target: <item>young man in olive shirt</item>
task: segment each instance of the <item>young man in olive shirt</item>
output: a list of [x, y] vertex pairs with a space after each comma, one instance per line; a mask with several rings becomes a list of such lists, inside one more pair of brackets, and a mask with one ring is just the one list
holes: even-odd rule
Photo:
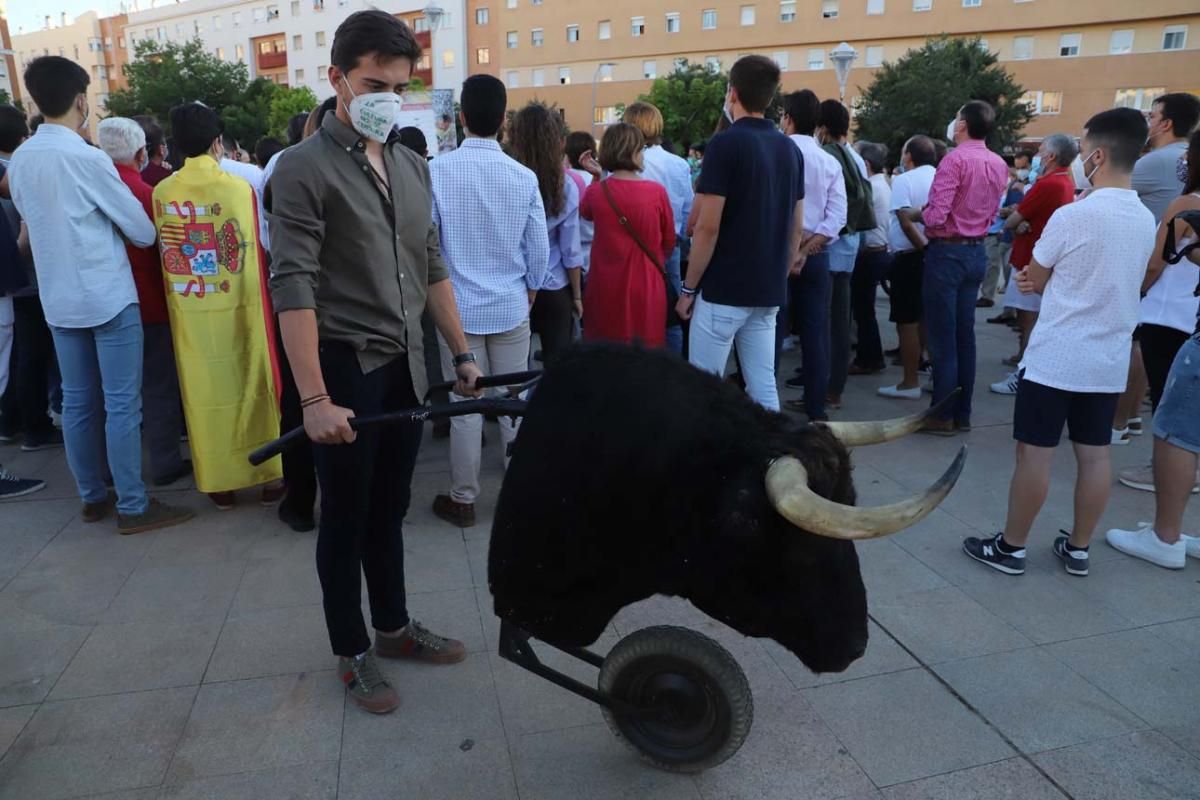
[[[349, 419], [418, 405], [426, 390], [421, 321], [425, 305], [455, 356], [458, 395], [478, 396], [473, 383], [480, 374], [468, 349], [432, 219], [430, 177], [426, 162], [401, 144], [393, 129], [394, 116], [421, 50], [409, 29], [390, 14], [371, 9], [350, 15], [335, 32], [328, 78], [338, 97], [336, 112], [326, 116], [318, 133], [285, 152], [272, 177], [271, 241], [274, 274], [270, 285], [286, 351], [300, 393], [305, 429], [313, 442], [322, 502], [317, 556], [327, 627], [342, 679], [355, 702], [369, 712], [387, 713], [399, 706], [398, 696], [381, 674], [375, 656], [451, 664], [466, 657], [462, 643], [431, 634], [408, 617], [404, 591], [402, 521], [409, 505], [411, 480], [421, 436], [420, 424], [384, 426], [355, 433]], [[360, 608], [359, 572], [365, 573], [375, 636], [374, 650]]]

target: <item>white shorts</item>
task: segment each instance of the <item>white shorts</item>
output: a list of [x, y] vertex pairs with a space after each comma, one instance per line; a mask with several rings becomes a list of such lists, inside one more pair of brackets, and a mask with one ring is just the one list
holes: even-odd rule
[[1004, 307], [1013, 309], [1034, 312], [1040, 311], [1042, 296], [1036, 292], [1027, 294], [1022, 293], [1017, 286], [1016, 276], [1017, 270], [1015, 265], [1004, 296]]

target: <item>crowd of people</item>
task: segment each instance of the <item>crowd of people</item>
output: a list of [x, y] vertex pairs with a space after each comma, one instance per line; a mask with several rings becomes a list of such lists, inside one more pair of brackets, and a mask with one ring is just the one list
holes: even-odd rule
[[[1200, 209], [1200, 99], [1182, 93], [1158, 97], [1148, 120], [1132, 109], [1105, 110], [1090, 119], [1080, 140], [1064, 132], [1006, 160], [988, 148], [996, 111], [980, 99], [963, 104], [944, 131], [914, 134], [896, 155], [879, 143], [850, 142], [850, 113], [843, 103], [802, 90], [784, 95], [779, 123], [765, 116], [780, 88], [780, 68], [766, 56], [744, 56], [733, 65], [718, 131], [680, 157], [664, 142], [664, 114], [649, 102], [634, 102], [598, 142], [537, 101], [511, 110], [504, 85], [491, 75], [470, 76], [461, 87], [462, 145], [430, 159], [424, 134], [392, 124], [421, 51], [410, 29], [387, 13], [366, 10], [349, 16], [334, 35], [328, 76], [335, 95], [288, 125], [288, 143], [264, 138], [248, 154], [204, 103], [182, 103], [169, 113], [170, 141], [155, 118], [105, 118], [90, 142], [87, 72], [66, 58], [45, 55], [29, 64], [24, 81], [45, 118], [34, 136], [19, 109], [0, 106], [0, 393], [0, 440], [34, 450], [64, 445], [88, 524], [116, 513], [119, 533], [137, 533], [186, 522], [195, 512], [148, 496], [144, 482], [165, 487], [190, 474], [220, 510], [251, 486], [295, 531], [313, 530], [319, 486], [321, 508], [316, 553], [330, 642], [350, 697], [369, 712], [387, 712], [399, 703], [375, 657], [452, 663], [465, 657], [462, 643], [431, 633], [407, 615], [401, 534], [422, 428], [417, 422], [356, 431], [353, 418], [420, 405], [440, 377], [453, 384], [451, 402], [480, 396], [479, 376], [522, 372], [536, 360], [549, 365], [577, 339], [667, 349], [708, 372], [738, 380], [758, 405], [820, 423], [841, 406], [848, 379], [881, 373], [890, 354], [903, 369], [900, 383], [877, 388], [882, 397], [912, 401], [933, 394], [925, 432], [951, 437], [970, 431], [976, 370], [975, 313], [1003, 296], [1003, 321], [1020, 332], [1011, 372], [991, 389], [1015, 397], [1016, 463], [1004, 531], [962, 545], [969, 556], [1009, 574], [1023, 573], [1026, 539], [1047, 493], [1052, 455], [1066, 426], [1078, 461], [1075, 525], [1052, 545], [1070, 574], [1087, 575], [1087, 549], [1111, 490], [1109, 447], [1142, 432], [1139, 406], [1149, 384], [1155, 441], [1153, 474], [1121, 476], [1128, 484], [1157, 491], [1158, 514], [1151, 528], [1109, 531], [1107, 541], [1121, 551], [1176, 569], [1200, 544], [1180, 530], [1200, 448], [1196, 265], [1172, 256], [1197, 240], [1185, 214]], [[449, 422], [450, 485], [433, 499], [433, 513], [458, 527], [474, 526], [484, 439], [483, 417], [463, 414]], [[309, 441], [255, 468], [246, 456], [281, 432], [303, 426]], [[882, 284], [900, 345], [885, 353], [875, 311]], [[0, 470], [0, 497], [21, 496], [45, 484]], [[781, 382], [780, 354], [798, 346], [802, 364]], [[518, 423], [501, 418], [499, 451], [506, 461]], [[365, 573], [374, 636], [368, 631], [359, 601]], [[779, 385], [804, 394], [780, 403]], [[61, 434], [53, 423], [61, 385]]]

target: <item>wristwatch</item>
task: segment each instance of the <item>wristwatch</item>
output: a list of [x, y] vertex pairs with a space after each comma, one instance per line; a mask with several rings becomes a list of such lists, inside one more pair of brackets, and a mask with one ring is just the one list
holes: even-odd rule
[[453, 356], [453, 366], [456, 368], [464, 364], [477, 362], [474, 354], [470, 351]]

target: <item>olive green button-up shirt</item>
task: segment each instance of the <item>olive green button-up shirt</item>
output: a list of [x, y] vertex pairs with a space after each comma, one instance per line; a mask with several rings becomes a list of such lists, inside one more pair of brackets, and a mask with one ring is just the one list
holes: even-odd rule
[[271, 295], [276, 312], [315, 308], [320, 340], [350, 343], [356, 350], [362, 372], [370, 372], [405, 354], [417, 397], [423, 397], [427, 389], [422, 342], [422, 316], [429, 286], [449, 277], [440, 252], [439, 234], [432, 222], [430, 177], [427, 162], [394, 139], [383, 147], [390, 197], [379, 187], [367, 158], [363, 137], [329, 113], [317, 133], [282, 154], [270, 181]]

